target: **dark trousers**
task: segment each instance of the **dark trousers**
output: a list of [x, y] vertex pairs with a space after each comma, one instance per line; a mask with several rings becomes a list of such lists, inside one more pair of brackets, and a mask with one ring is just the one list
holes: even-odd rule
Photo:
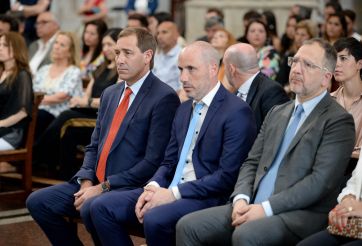
[[44, 132], [35, 143], [33, 151], [33, 159], [35, 164], [41, 164], [46, 167], [51, 171], [53, 171], [58, 168], [57, 172], [58, 176], [65, 180], [70, 179], [79, 168], [76, 158], [77, 150], [77, 145], [85, 145], [89, 144], [92, 132], [93, 132], [93, 127], [68, 127], [61, 138], [61, 130], [64, 124], [69, 120], [78, 118], [79, 119], [96, 119], [96, 110], [85, 109], [84, 111], [71, 109], [63, 112], [49, 124]]
[[308, 237], [299, 243], [298, 242], [298, 246], [312, 246], [327, 245], [331, 246], [338, 245], [353, 246], [362, 245], [362, 240], [361, 240], [350, 238], [340, 236], [336, 236], [331, 234], [326, 230], [319, 232]]
[[[143, 188], [133, 190], [127, 191], [116, 191], [107, 193], [93, 201], [90, 210], [92, 221], [99, 238], [102, 245], [133, 245], [127, 231], [130, 228], [141, 227], [135, 214], [135, 205], [139, 196], [143, 193]], [[218, 199], [207, 199], [203, 200], [187, 199], [181, 199], [174, 202], [156, 207], [150, 210], [145, 214], [144, 219], [143, 226], [147, 244], [149, 246], [175, 245], [175, 227], [178, 220], [186, 214], [218, 204]]]

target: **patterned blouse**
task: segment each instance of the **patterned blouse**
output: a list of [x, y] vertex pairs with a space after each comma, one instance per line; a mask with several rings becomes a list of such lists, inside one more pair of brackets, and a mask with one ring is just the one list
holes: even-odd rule
[[262, 73], [271, 78], [271, 79], [275, 79], [279, 71], [280, 56], [279, 55], [273, 46], [269, 45], [265, 46], [259, 50], [257, 54], [259, 59], [258, 63]]
[[[83, 93], [82, 88], [82, 83], [80, 75], [80, 69], [73, 65], [68, 67], [61, 75], [56, 78], [50, 78], [49, 74], [50, 66], [52, 65], [46, 65], [41, 68], [37, 73], [34, 79], [33, 86], [34, 91], [38, 92], [42, 92], [48, 95], [52, 95], [59, 92], [63, 92], [67, 94], [71, 97], [78, 96], [82, 96]], [[40, 105], [39, 108], [44, 110], [50, 113], [56, 117], [64, 111], [69, 109], [69, 99], [61, 103], [49, 105]]]

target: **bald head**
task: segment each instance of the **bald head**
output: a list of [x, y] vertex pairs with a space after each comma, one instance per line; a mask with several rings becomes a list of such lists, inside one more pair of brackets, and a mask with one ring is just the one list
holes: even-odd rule
[[225, 72], [228, 80], [231, 85], [236, 89], [237, 89], [247, 80], [252, 76], [259, 71], [258, 61], [256, 52], [254, 47], [249, 44], [243, 43], [239, 43], [231, 46], [226, 50], [224, 56], [223, 60], [225, 67]]
[[221, 58], [218, 52], [210, 43], [202, 41], [196, 41], [185, 47], [184, 50], [185, 51], [187, 50], [193, 53], [196, 58], [201, 60], [205, 63], [211, 65], [215, 64], [219, 64]]
[[177, 26], [174, 22], [170, 21], [165, 21], [161, 23], [160, 23], [158, 27], [157, 28], [157, 37], [158, 45], [161, 50], [166, 53], [176, 46], [178, 37], [179, 37], [179, 34]]
[[259, 70], [258, 63], [257, 54], [255, 48], [250, 45], [250, 44], [243, 43], [239, 43], [231, 46], [227, 49], [224, 55], [224, 63], [232, 64], [242, 72], [248, 72], [249, 70], [253, 70], [250, 72], [255, 73], [255, 69]]

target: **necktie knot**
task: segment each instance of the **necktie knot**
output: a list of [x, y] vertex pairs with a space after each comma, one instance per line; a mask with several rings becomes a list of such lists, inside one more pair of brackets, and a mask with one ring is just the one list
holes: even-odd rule
[[197, 103], [194, 105], [194, 111], [195, 113], [199, 113], [203, 107], [205, 105], [201, 102]]
[[129, 97], [132, 93], [132, 89], [129, 87], [128, 86], [125, 90], [124, 95], [124, 97]]
[[295, 117], [297, 117], [301, 116], [301, 115], [304, 111], [302, 104], [298, 104], [296, 108], [294, 113]]

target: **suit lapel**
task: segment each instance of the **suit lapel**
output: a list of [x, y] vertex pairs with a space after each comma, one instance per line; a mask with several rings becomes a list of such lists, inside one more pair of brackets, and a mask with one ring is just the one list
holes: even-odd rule
[[196, 146], [202, 138], [206, 131], [211, 121], [215, 115], [220, 106], [221, 106], [222, 102], [224, 99], [226, 92], [225, 88], [221, 85], [220, 86], [220, 87], [216, 94], [215, 95], [208, 110], [201, 128], [200, 133], [195, 144]]
[[314, 125], [316, 121], [318, 121], [320, 117], [327, 109], [331, 99], [328, 93], [316, 106], [311, 113], [303, 123], [302, 125], [297, 132], [286, 152], [286, 155], [292, 149], [293, 149], [295, 145], [299, 142], [303, 135]]
[[254, 98], [255, 94], [256, 93], [261, 79], [261, 76], [260, 71], [257, 76], [256, 76], [252, 82], [249, 90], [247, 96], [246, 101], [250, 106]]
[[152, 74], [151, 72], [145, 80], [133, 101], [126, 114], [118, 131], [115, 139], [110, 150], [110, 154], [113, 151], [123, 138], [125, 134], [130, 122], [133, 118], [139, 107], [145, 98], [145, 97], [149, 91], [153, 83], [153, 79]]

